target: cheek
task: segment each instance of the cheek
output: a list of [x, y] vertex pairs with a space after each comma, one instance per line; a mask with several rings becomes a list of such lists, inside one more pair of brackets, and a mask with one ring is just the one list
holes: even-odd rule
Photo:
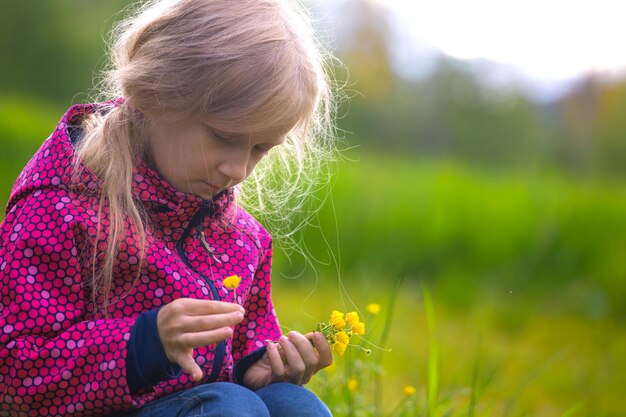
[[191, 173], [189, 169], [190, 167], [189, 160], [190, 156], [182, 152], [180, 146], [172, 146], [170, 144], [153, 149], [152, 157], [157, 169], [164, 178], [166, 180], [176, 188], [180, 189], [181, 185], [186, 183]]
[[246, 171], [247, 172], [247, 176], [249, 176], [253, 173], [257, 166], [260, 161], [259, 159], [255, 159], [252, 157], [251, 157], [248, 163]]
[[261, 163], [267, 163], [267, 160], [268, 156], [266, 152], [265, 154], [261, 155], [251, 155], [248, 164], [248, 175], [252, 173]]

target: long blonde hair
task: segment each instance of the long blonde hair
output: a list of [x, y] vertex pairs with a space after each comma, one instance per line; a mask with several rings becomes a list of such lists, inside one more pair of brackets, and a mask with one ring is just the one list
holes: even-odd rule
[[[83, 122], [84, 135], [77, 145], [77, 166], [82, 162], [101, 179], [100, 212], [108, 209], [110, 224], [103, 264], [99, 266], [95, 250], [92, 265], [91, 290], [94, 307], [99, 298], [106, 314], [116, 256], [129, 231], [129, 223], [143, 251], [147, 227], [145, 215], [132, 193], [133, 168], [145, 157], [149, 145], [147, 133], [151, 119], [165, 117], [175, 120], [201, 121], [224, 131], [250, 133], [278, 126], [295, 126], [287, 137], [286, 143], [271, 153], [240, 188], [240, 203], [255, 215], [268, 211], [277, 214], [269, 228], [274, 235], [289, 237], [294, 225], [281, 229], [291, 210], [299, 211], [305, 199], [320, 183], [319, 173], [335, 153], [333, 116], [336, 106], [328, 69], [329, 55], [316, 39], [308, 16], [298, 4], [287, 4], [285, 0], [162, 0], [146, 2], [113, 30], [110, 68], [105, 74], [103, 98], [123, 97], [124, 101], [103, 113], [96, 113]], [[99, 230], [96, 246], [103, 235]]]

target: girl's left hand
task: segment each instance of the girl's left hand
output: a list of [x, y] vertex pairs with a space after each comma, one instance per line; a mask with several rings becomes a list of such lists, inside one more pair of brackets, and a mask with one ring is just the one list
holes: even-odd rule
[[250, 366], [244, 375], [243, 384], [252, 390], [256, 390], [275, 382], [288, 382], [299, 385], [305, 385], [316, 372], [332, 364], [333, 359], [329, 344], [323, 335], [317, 332], [304, 335], [292, 330], [287, 336], [282, 336], [277, 343], [270, 342], [265, 353], [262, 358]]

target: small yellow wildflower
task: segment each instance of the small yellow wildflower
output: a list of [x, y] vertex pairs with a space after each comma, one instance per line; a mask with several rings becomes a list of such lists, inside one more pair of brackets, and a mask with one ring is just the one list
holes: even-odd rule
[[231, 275], [223, 280], [223, 285], [228, 289], [232, 290], [236, 289], [240, 285], [241, 279], [238, 275]]
[[345, 330], [344, 332], [343, 330], [336, 333], [336, 337], [337, 343], [348, 344], [349, 342], [349, 337]]
[[344, 327], [346, 323], [344, 319], [344, 314], [336, 310], [333, 310], [331, 314], [330, 320], [330, 324], [336, 329], [340, 329]]
[[365, 325], [363, 322], [359, 322], [352, 325], [352, 332], [359, 335], [364, 335], [365, 333]]
[[337, 342], [332, 345], [333, 349], [337, 354], [341, 356], [344, 354], [347, 347], [347, 344]]
[[346, 314], [345, 321], [350, 324], [353, 325], [359, 322], [359, 317], [357, 312], [350, 312]]
[[381, 307], [379, 304], [375, 303], [371, 303], [366, 306], [366, 310], [371, 314], [375, 315], [379, 313], [381, 309]]
[[[350, 344], [350, 339], [353, 335], [357, 335], [361, 336], [365, 334], [365, 323], [361, 322], [357, 312], [344, 313], [334, 309], [331, 313], [329, 322], [322, 322], [318, 323], [316, 331], [320, 333], [324, 336], [334, 352], [339, 355], [343, 355], [348, 346], [352, 346], [361, 350], [367, 355], [371, 355], [371, 350], [366, 348], [361, 345], [356, 345]], [[364, 339], [363, 340], [368, 344], [384, 351], [390, 351], [390, 349], [384, 349], [379, 347]]]
[[357, 391], [359, 385], [357, 379], [353, 377], [352, 377], [348, 380], [347, 385], [347, 387], [349, 391], [353, 393]]
[[410, 385], [408, 385], [404, 387], [403, 391], [404, 395], [408, 397], [413, 396], [416, 392], [416, 388]]

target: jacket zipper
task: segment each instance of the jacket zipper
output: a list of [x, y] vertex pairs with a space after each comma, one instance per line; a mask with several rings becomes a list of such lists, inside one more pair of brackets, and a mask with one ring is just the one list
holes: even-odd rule
[[[189, 235], [194, 227], [198, 227], [203, 223], [206, 216], [214, 214], [214, 207], [212, 202], [205, 202], [198, 211], [192, 218], [189, 223], [188, 227], [184, 230], [182, 235], [176, 246], [179, 255], [189, 269], [199, 274], [208, 284], [214, 299], [214, 300], [221, 301], [219, 294], [215, 285], [208, 277], [194, 270], [189, 260], [188, 256], [183, 247], [184, 241]], [[215, 356], [213, 366], [210, 377], [209, 382], [213, 382], [217, 380], [222, 367], [226, 350], [226, 345], [224, 340], [217, 344], [215, 351]], [[213, 250], [207, 243], [203, 232], [201, 232], [201, 242], [214, 260], [219, 262], [215, 256]]]
[[215, 249], [210, 246], [206, 240], [206, 237], [203, 229], [202, 231], [197, 232], [196, 235], [200, 240], [205, 249], [211, 258], [217, 263], [223, 263], [218, 259], [215, 254]]

